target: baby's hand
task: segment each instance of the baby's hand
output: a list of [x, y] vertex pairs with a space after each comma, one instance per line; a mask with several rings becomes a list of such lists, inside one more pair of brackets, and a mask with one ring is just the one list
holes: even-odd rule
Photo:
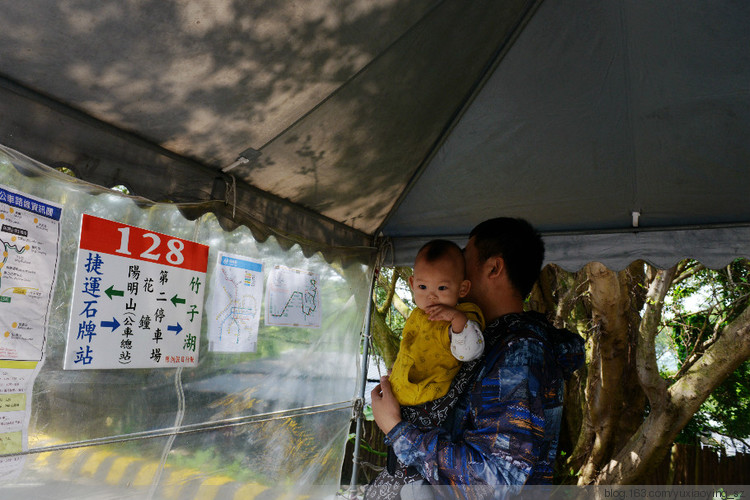
[[462, 332], [468, 320], [467, 316], [461, 311], [453, 307], [441, 304], [435, 304], [424, 308], [429, 320], [434, 321], [447, 321], [451, 323], [451, 327], [454, 333], [458, 333]]

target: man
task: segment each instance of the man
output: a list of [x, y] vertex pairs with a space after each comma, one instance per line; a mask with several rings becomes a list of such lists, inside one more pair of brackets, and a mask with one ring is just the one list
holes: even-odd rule
[[447, 417], [441, 428], [421, 429], [401, 418], [401, 410], [391, 391], [387, 376], [372, 392], [373, 414], [398, 460], [398, 471], [382, 473], [370, 486], [375, 493], [367, 497], [387, 497], [397, 483], [411, 483], [423, 477], [430, 485], [449, 485], [466, 496], [501, 497], [509, 491], [505, 486], [531, 484], [551, 484], [561, 420], [564, 380], [583, 363], [583, 339], [567, 331], [554, 329], [540, 314], [523, 312], [523, 304], [538, 277], [544, 257], [544, 243], [531, 225], [522, 219], [498, 218], [483, 222], [473, 229], [464, 252], [467, 276], [472, 284], [467, 298], [481, 307], [486, 319], [484, 358], [463, 366], [453, 383], [463, 389], [446, 403]]

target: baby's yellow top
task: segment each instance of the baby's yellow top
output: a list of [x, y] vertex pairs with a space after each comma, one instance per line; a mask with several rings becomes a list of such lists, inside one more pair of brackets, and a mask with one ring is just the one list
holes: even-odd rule
[[[461, 364], [451, 353], [450, 323], [446, 321], [430, 321], [424, 311], [417, 308], [412, 311], [404, 327], [400, 349], [389, 378], [395, 395], [401, 405], [418, 405], [445, 395]], [[464, 303], [457, 306], [469, 319], [478, 323], [481, 330], [484, 328], [484, 320], [480, 309], [473, 303]]]

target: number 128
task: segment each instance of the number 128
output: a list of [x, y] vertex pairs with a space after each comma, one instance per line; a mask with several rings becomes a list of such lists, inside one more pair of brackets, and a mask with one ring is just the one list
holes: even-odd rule
[[[176, 239], [169, 239], [166, 244], [168, 251], [165, 257], [170, 264], [179, 265], [184, 262], [184, 257], [182, 253], [185, 247], [184, 241]], [[156, 252], [160, 250], [161, 242], [161, 237], [153, 233], [144, 233], [141, 238], [151, 240], [149, 248], [140, 254], [141, 258], [158, 261], [162, 254]], [[130, 237], [130, 227], [122, 227], [117, 230], [121, 233], [120, 246], [115, 252], [126, 255], [133, 255], [129, 249]]]

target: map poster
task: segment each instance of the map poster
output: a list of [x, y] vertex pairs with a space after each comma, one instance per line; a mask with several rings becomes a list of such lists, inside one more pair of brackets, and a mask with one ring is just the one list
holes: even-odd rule
[[269, 325], [317, 328], [321, 327], [321, 299], [318, 286], [319, 278], [317, 274], [303, 270], [276, 265], [269, 274], [266, 295], [265, 324]]
[[43, 357], [51, 297], [57, 268], [60, 228], [61, 206], [21, 193], [0, 185], [0, 271], [0, 360], [41, 361]]
[[261, 263], [249, 260], [245, 257], [219, 252], [216, 268], [213, 277], [211, 297], [208, 306], [208, 329], [209, 351], [226, 352], [255, 352], [261, 311], [263, 284], [263, 268]]
[[197, 365], [208, 254], [208, 246], [140, 228], [84, 214], [82, 218], [77, 262], [64, 365], [64, 369], [169, 368]]

